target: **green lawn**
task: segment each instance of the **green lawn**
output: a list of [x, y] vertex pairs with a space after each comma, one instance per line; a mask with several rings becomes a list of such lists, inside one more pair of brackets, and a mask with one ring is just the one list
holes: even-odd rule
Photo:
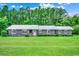
[[75, 56], [79, 55], [79, 36], [77, 35], [73, 35], [75, 36], [49, 36], [35, 37], [0, 37], [0, 55], [4, 55], [15, 56], [17, 55], [22, 56], [26, 56], [24, 55], [29, 56], [57, 56], [55, 55], [60, 56], [65, 56], [63, 55], [67, 56], [71, 56], [75, 55], [73, 56], [77, 55]]

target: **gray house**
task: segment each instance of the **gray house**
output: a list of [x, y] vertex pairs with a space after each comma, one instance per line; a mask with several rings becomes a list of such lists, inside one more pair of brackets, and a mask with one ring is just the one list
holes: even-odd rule
[[69, 26], [49, 26], [43, 25], [45, 26], [41, 25], [42, 26], [38, 25], [11, 25], [11, 26], [7, 28], [8, 32], [9, 35], [12, 36], [30, 36], [43, 35], [72, 35], [72, 32], [73, 28]]

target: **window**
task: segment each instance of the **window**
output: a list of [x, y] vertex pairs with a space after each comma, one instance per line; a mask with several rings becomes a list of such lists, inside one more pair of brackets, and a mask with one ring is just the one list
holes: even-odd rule
[[64, 34], [71, 35], [72, 33], [72, 31], [70, 30], [66, 30], [65, 29]]
[[23, 31], [21, 29], [17, 29], [17, 31]]
[[58, 34], [64, 35], [62, 34], [64, 34], [64, 30], [58, 30]]
[[23, 30], [22, 29], [23, 33], [27, 33], [27, 30]]
[[53, 30], [48, 30], [48, 33], [51, 34], [55, 34], [55, 31]]
[[11, 34], [16, 34], [16, 30], [12, 29], [11, 32]]
[[49, 30], [48, 33], [52, 33], [53, 31], [54, 30]]
[[14, 34], [16, 30], [13, 29], [11, 30]]
[[42, 34], [47, 34], [47, 30], [42, 30]]
[[47, 34], [47, 30], [39, 30], [39, 33], [42, 34]]

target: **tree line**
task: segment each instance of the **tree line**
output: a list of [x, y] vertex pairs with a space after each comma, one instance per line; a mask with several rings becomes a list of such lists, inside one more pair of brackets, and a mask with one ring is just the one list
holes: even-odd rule
[[52, 8], [42, 8], [39, 6], [38, 8], [34, 9], [32, 9], [29, 7], [24, 8], [22, 7], [17, 10], [16, 8], [12, 8], [10, 11], [9, 8], [7, 5], [4, 5], [2, 9], [0, 7], [0, 34], [1, 36], [4, 32], [5, 33], [6, 28], [11, 25], [15, 24], [18, 25], [16, 24], [21, 25], [19, 24], [24, 25], [50, 25], [65, 26], [72, 26], [74, 29], [75, 27], [75, 29], [74, 33], [79, 34], [79, 16], [77, 15], [72, 16], [74, 17], [69, 16], [66, 10], [61, 8], [54, 8], [56, 7]]

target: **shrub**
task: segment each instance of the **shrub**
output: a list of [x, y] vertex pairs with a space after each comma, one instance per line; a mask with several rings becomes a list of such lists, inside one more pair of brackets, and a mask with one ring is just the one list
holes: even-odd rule
[[7, 36], [7, 30], [2, 30], [1, 32], [1, 36]]
[[73, 26], [74, 30], [73, 29], [73, 34], [79, 34], [79, 25]]

